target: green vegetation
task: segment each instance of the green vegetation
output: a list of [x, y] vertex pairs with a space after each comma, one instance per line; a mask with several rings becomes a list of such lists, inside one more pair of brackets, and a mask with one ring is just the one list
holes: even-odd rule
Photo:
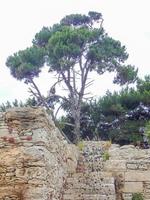
[[78, 145], [79, 150], [82, 151], [84, 147], [84, 145], [83, 141], [79, 141], [81, 142], [78, 142], [77, 147]]
[[148, 121], [145, 128], [145, 134], [148, 138], [150, 144], [150, 121]]
[[[138, 79], [137, 84], [136, 82], [136, 87], [132, 88], [127, 88], [123, 89], [119, 92], [112, 93], [108, 91], [105, 95], [97, 100], [89, 101], [82, 103], [81, 110], [81, 120], [80, 118], [81, 126], [81, 135], [82, 139], [94, 139], [109, 140], [113, 143], [118, 143], [122, 145], [131, 143], [137, 145], [142, 141], [142, 137], [139, 131], [139, 127], [146, 127], [147, 121], [143, 118], [137, 120], [136, 118], [131, 120], [126, 120], [118, 125], [116, 128], [107, 130], [99, 128], [99, 122], [111, 122], [118, 118], [122, 119], [126, 114], [136, 108], [141, 102], [145, 105], [150, 106], [150, 76], [147, 76], [143, 79]], [[72, 136], [71, 132], [73, 131], [72, 127], [66, 125], [62, 128], [66, 135], [70, 137], [70, 140], [72, 140]], [[72, 115], [68, 114], [65, 119], [66, 122], [73, 123]]]
[[38, 104], [35, 98], [34, 97], [32, 98], [28, 98], [25, 102], [19, 101], [16, 99], [12, 102], [8, 101], [6, 103], [2, 103], [0, 106], [0, 112], [5, 112], [7, 109], [15, 107], [24, 107], [31, 106], [29, 107], [33, 106], [37, 106]]
[[109, 160], [110, 156], [108, 151], [105, 151], [102, 156], [103, 160], [104, 161], [105, 161]]
[[132, 196], [132, 200], [144, 200], [143, 195], [140, 193], [134, 193]]

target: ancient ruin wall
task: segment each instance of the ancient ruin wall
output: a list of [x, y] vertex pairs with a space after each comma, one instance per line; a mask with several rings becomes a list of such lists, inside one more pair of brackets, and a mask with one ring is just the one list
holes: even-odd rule
[[0, 115], [0, 200], [132, 200], [132, 194], [137, 193], [143, 194], [145, 200], [150, 200], [150, 149], [143, 150], [130, 145], [121, 147], [117, 145], [112, 145], [108, 142], [95, 142], [93, 141], [83, 142], [79, 149], [66, 141], [55, 126], [53, 122], [43, 109], [39, 108], [21, 108], [17, 109], [12, 109]]
[[57, 200], [62, 198], [62, 193], [63, 185], [68, 174], [74, 172], [76, 168], [77, 162], [77, 151], [74, 145], [68, 144], [55, 126], [50, 117], [46, 114], [44, 110], [40, 108], [36, 109], [32, 108], [21, 108], [17, 109], [11, 110], [5, 113], [1, 114], [0, 119], [0, 200], [48, 200], [52, 199]]
[[111, 172], [113, 177], [115, 177], [116, 183], [116, 188], [117, 198], [119, 199], [128, 200], [132, 200], [132, 195], [135, 194], [142, 194], [144, 200], [150, 200], [150, 149], [140, 149], [137, 147], [132, 146], [134, 145], [126, 145], [121, 147], [118, 145], [112, 145], [108, 151], [110, 156], [109, 160], [107, 160], [104, 164], [104, 171]]

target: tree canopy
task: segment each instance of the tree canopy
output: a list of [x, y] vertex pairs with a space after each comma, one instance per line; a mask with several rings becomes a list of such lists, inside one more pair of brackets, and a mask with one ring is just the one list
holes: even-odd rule
[[17, 79], [20, 80], [25, 80], [33, 78], [38, 76], [41, 71], [41, 67], [43, 67], [44, 61], [44, 53], [43, 49], [39, 48], [35, 46], [28, 48], [24, 50], [20, 51], [16, 53], [12, 56], [9, 56], [6, 62], [6, 64], [9, 68], [12, 75], [13, 76]]

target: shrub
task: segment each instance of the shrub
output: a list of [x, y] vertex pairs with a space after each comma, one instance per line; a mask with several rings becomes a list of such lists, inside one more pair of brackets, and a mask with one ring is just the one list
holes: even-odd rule
[[104, 161], [105, 161], [109, 160], [110, 156], [108, 152], [109, 151], [107, 151], [103, 153], [102, 157]]
[[134, 193], [132, 196], [132, 200], [144, 200], [143, 195], [140, 193]]

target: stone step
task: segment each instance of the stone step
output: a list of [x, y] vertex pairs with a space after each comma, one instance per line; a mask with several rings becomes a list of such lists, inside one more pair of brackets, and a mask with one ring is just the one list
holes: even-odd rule
[[84, 162], [80, 163], [82, 162], [79, 163], [77, 168], [77, 172], [90, 172], [91, 173], [92, 172], [103, 171], [104, 167], [104, 162], [102, 161], [91, 161], [87, 162]]
[[116, 200], [116, 196], [114, 195], [104, 194], [106, 195], [96, 194], [78, 194], [74, 193], [72, 194], [64, 194], [63, 199], [64, 200]]
[[[91, 195], [98, 194], [104, 195], [108, 194], [111, 195], [115, 195], [115, 190], [114, 185], [110, 184], [104, 184], [106, 185], [100, 184], [96, 184], [92, 186], [93, 185], [84, 184], [86, 185], [79, 185], [82, 187], [78, 188], [77, 187], [69, 188], [65, 188], [64, 190], [64, 194], [74, 194], [72, 193], [79, 194], [93, 194]], [[71, 185], [67, 186], [70, 187], [70, 186]]]
[[71, 176], [73, 177], [68, 177], [65, 184], [64, 189], [64, 195], [63, 199], [66, 200], [73, 200], [78, 199], [78, 200], [82, 199], [89, 200], [99, 200], [97, 199], [104, 200], [111, 200], [115, 199], [115, 183], [114, 178], [113, 178], [111, 173], [101, 172], [92, 172], [90, 173], [76, 173]]
[[81, 179], [82, 180], [86, 180], [84, 181], [90, 180], [90, 181], [92, 180], [97, 181], [95, 180], [102, 181], [111, 181], [108, 183], [113, 183], [114, 181], [114, 177], [112, 176], [112, 172], [108, 172], [96, 171], [98, 172], [94, 172], [88, 173], [89, 172], [81, 173], [83, 172], [79, 173], [75, 173], [71, 175], [73, 176], [69, 177], [68, 176], [68, 180], [70, 178], [75, 178], [79, 180]]

